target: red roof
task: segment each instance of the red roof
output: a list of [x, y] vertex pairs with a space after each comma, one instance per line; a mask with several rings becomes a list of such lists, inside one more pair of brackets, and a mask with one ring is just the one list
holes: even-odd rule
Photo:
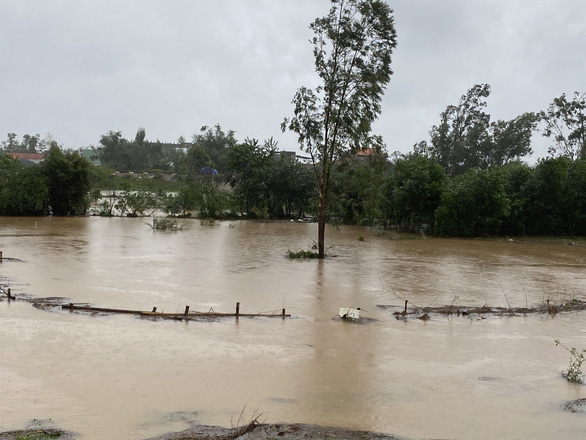
[[371, 148], [366, 148], [368, 149], [362, 149], [357, 152], [356, 151], [356, 156], [362, 156], [362, 157], [366, 156], [370, 156], [375, 154], [376, 152], [375, 150]]

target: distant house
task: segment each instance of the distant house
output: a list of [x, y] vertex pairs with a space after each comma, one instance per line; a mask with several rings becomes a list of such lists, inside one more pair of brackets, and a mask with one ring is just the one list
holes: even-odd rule
[[181, 144], [177, 143], [168, 143], [160, 142], [161, 148], [161, 152], [165, 155], [167, 155], [175, 151], [179, 151], [186, 154], [192, 146], [192, 144], [186, 142]]
[[355, 156], [358, 160], [362, 161], [366, 161], [372, 156], [376, 155], [377, 153], [376, 149], [370, 148], [365, 148], [367, 149], [362, 149], [356, 152]]
[[311, 165], [312, 161], [311, 157], [298, 155], [296, 151], [289, 151], [281, 150], [277, 152], [283, 157], [287, 157], [291, 158], [304, 165]]
[[17, 153], [9, 152], [5, 154], [11, 158], [20, 160], [24, 166], [39, 165], [44, 159], [44, 153]]

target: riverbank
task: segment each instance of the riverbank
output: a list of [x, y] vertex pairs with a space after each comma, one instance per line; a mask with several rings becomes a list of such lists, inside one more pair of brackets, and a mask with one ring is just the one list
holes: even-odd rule
[[[381, 433], [305, 424], [266, 424], [253, 421], [245, 426], [237, 428], [226, 428], [215, 426], [196, 425], [187, 430], [149, 438], [144, 440], [257, 440], [276, 439], [293, 440], [316, 439], [357, 440], [396, 440], [396, 437]], [[34, 429], [10, 431], [0, 433], [0, 440], [48, 440], [52, 439], [67, 440], [73, 440], [77, 437], [73, 433], [54, 428], [40, 429]]]

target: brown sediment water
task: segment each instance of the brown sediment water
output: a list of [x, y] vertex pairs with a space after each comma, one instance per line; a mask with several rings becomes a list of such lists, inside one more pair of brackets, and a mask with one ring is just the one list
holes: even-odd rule
[[[328, 228], [326, 239], [331, 257], [323, 261], [285, 259], [286, 251], [308, 249], [316, 236], [316, 224], [295, 223], [218, 222], [211, 226], [187, 219], [181, 232], [152, 231], [145, 219], [99, 218], [0, 218], [0, 249], [7, 260], [0, 263], [0, 282], [18, 297], [65, 297], [67, 301], [113, 308], [181, 313], [188, 304], [192, 311], [232, 311], [239, 301], [242, 313], [279, 312], [284, 308], [293, 316], [287, 319], [229, 318], [208, 322], [152, 321], [125, 315], [86, 315], [59, 309], [39, 310], [26, 301], [0, 301], [0, 425], [3, 430], [20, 428], [33, 419], [46, 419], [87, 439], [142, 439], [198, 423], [231, 426], [244, 408], [244, 420], [258, 410], [266, 422], [300, 422], [385, 432], [409, 438], [484, 439], [488, 438], [577, 439], [586, 435], [583, 413], [563, 411], [565, 402], [586, 397], [586, 387], [566, 383], [559, 373], [568, 367], [569, 354], [553, 342], [558, 339], [568, 346], [586, 347], [586, 314], [582, 312], [552, 315], [468, 317], [396, 320], [392, 310], [377, 308], [378, 303], [402, 308], [404, 299], [421, 308], [459, 303], [471, 307], [533, 307], [586, 299], [586, 248], [556, 244], [422, 238], [399, 241], [365, 227]], [[368, 325], [359, 325], [336, 318], [340, 307], [361, 308]]]

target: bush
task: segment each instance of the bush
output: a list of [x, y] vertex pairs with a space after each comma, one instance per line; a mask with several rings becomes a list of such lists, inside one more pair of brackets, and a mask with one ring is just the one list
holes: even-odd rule
[[148, 225], [154, 230], [173, 231], [181, 230], [182, 226], [178, 227], [176, 220], [171, 218], [153, 218], [153, 223]]
[[580, 384], [584, 384], [584, 374], [581, 369], [583, 363], [586, 359], [585, 355], [586, 349], [583, 349], [580, 351], [574, 347], [568, 348], [562, 344], [559, 340], [555, 340], [556, 346], [560, 346], [567, 350], [570, 354], [570, 358], [568, 371], [566, 373], [562, 373], [564, 377], [568, 381]]
[[289, 259], [312, 259], [319, 258], [319, 257], [318, 253], [309, 250], [305, 251], [301, 251], [295, 252], [294, 252], [290, 250], [287, 251]]

